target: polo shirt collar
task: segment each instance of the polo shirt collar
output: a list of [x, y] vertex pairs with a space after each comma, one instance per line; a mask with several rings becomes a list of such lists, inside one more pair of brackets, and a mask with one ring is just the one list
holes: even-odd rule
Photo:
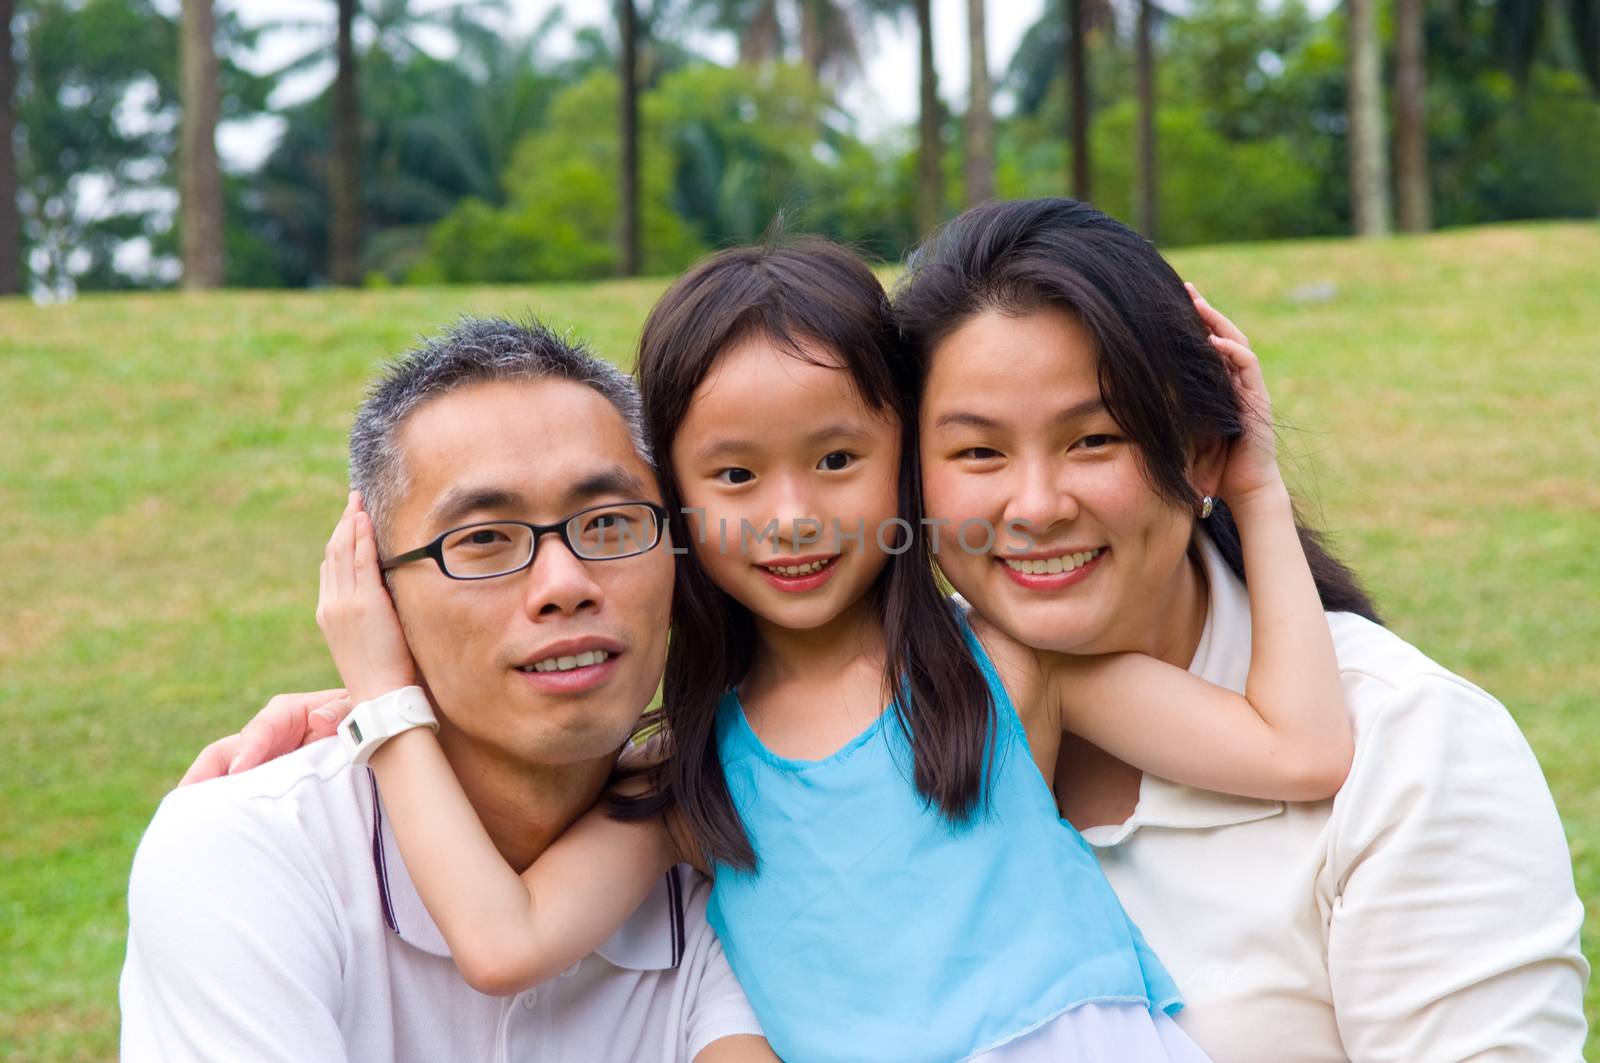
[[[1091, 828], [1083, 834], [1094, 845], [1104, 847], [1117, 845], [1143, 826], [1176, 829], [1207, 829], [1260, 820], [1282, 813], [1286, 805], [1282, 802], [1231, 795], [1182, 785], [1146, 773], [1141, 780], [1139, 802], [1130, 818], [1120, 825]], [[1250, 614], [1247, 590], [1206, 534], [1196, 536], [1207, 580], [1209, 612], [1189, 672], [1210, 682], [1238, 692], [1244, 690], [1250, 662]]]
[[[673, 867], [647, 898], [612, 937], [594, 951], [615, 967], [644, 971], [674, 969], [682, 962], [685, 945], [685, 900], [688, 888], [683, 867]], [[383, 809], [374, 775], [367, 770], [370, 798], [366, 811], [369, 824], [376, 895], [387, 928], [408, 945], [432, 955], [449, 958], [450, 950], [432, 917], [428, 913], [404, 865], [398, 845]]]

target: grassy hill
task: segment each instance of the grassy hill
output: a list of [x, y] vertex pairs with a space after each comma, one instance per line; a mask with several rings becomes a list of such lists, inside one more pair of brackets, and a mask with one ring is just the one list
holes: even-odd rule
[[[460, 313], [536, 314], [587, 337], [622, 364], [662, 280], [542, 288], [105, 296], [47, 308], [0, 300], [0, 543], [0, 809], [0, 1056], [31, 1061], [115, 1058], [126, 874], [133, 849], [157, 802], [205, 741], [234, 729], [272, 693], [335, 684], [312, 617], [321, 546], [344, 501], [344, 435], [366, 378], [382, 357]], [[1330, 240], [1189, 250], [1173, 255], [1179, 269], [1247, 330], [1263, 358], [1279, 412], [1294, 426], [1284, 440], [1292, 480], [1310, 497], [1400, 633], [1505, 701], [1540, 757], [1563, 815], [1589, 917], [1586, 939], [1592, 961], [1600, 958], [1600, 608], [1600, 293], [1600, 224], [1494, 227], [1371, 244]], [[1590, 990], [1590, 1023], [1600, 1022], [1600, 990]]]

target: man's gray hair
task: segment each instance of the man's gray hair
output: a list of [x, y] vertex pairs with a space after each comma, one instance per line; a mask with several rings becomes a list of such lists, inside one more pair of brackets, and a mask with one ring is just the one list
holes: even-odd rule
[[594, 389], [618, 411], [640, 456], [654, 467], [644, 432], [639, 392], [629, 376], [592, 353], [585, 343], [557, 333], [535, 319], [519, 322], [501, 318], [464, 317], [436, 337], [431, 337], [384, 366], [354, 418], [349, 445], [351, 488], [361, 492], [381, 549], [387, 554], [387, 522], [407, 487], [407, 474], [397, 437], [409, 416], [422, 405], [466, 386], [501, 381], [568, 380]]

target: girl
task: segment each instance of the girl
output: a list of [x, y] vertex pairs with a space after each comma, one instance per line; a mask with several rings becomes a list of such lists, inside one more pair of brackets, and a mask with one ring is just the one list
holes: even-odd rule
[[[1215, 343], [1252, 418], [1246, 436], [1198, 476], [1227, 498], [1243, 539], [1256, 629], [1246, 698], [1142, 654], [1074, 659], [1039, 654], [953, 609], [937, 591], [920, 504], [912, 373], [876, 278], [847, 250], [814, 241], [785, 249], [728, 251], [688, 273], [663, 297], [646, 324], [638, 369], [680, 560], [664, 695], [672, 747], [663, 767], [625, 784], [610, 812], [589, 814], [519, 878], [503, 861], [462, 799], [431, 731], [416, 728], [389, 741], [370, 760], [409, 868], [467, 980], [485, 992], [508, 993], [556, 975], [609, 937], [669, 864], [686, 859], [715, 877], [709, 916], [777, 1052], [787, 1060], [1203, 1059], [1168, 1016], [1181, 1005], [1172, 982], [1123, 913], [1082, 837], [1057, 818], [1050, 784], [1064, 728], [1165, 778], [1251, 796], [1313, 801], [1333, 794], [1347, 772], [1352, 740], [1325, 624], [1274, 457], [1256, 359], [1237, 341]], [[318, 614], [347, 685], [358, 690], [368, 646], [404, 647], [379, 575], [369, 521], [351, 510], [334, 532], [332, 572]], [[960, 528], [955, 546], [995, 554], [1020, 580], [1063, 585], [1092, 576], [1099, 549], [1023, 520], [1012, 527]]]

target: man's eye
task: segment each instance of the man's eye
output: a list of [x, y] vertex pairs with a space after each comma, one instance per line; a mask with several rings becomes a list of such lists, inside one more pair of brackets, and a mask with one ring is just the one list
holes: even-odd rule
[[719, 471], [715, 476], [718, 481], [732, 485], [741, 485], [754, 480], [754, 474], [750, 470], [737, 467], [731, 467]]
[[464, 541], [468, 544], [478, 546], [491, 545], [497, 542], [506, 540], [506, 534], [496, 529], [480, 529], [475, 531]]
[[846, 468], [855, 460], [854, 455], [843, 451], [834, 451], [824, 456], [816, 467], [828, 471], [841, 471]]

